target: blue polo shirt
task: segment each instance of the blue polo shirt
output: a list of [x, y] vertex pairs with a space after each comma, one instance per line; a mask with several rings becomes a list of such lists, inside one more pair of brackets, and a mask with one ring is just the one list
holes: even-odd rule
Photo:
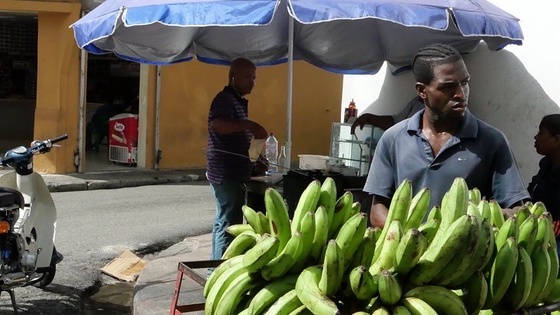
[[478, 119], [467, 111], [457, 134], [451, 137], [435, 157], [428, 141], [422, 133], [421, 125], [423, 109], [410, 118], [398, 123], [384, 132], [377, 145], [372, 163], [364, 189], [366, 192], [388, 198], [392, 197], [397, 187], [404, 179], [412, 180], [414, 194], [424, 187], [428, 187], [431, 192], [430, 208], [441, 203], [443, 196], [449, 189], [455, 177], [464, 177], [470, 190], [476, 186], [487, 200], [495, 199], [504, 209], [521, 200], [528, 200], [529, 196], [518, 169], [515, 159], [505, 135], [497, 129]]
[[213, 131], [209, 127], [211, 121], [218, 118], [225, 118], [235, 120], [248, 120], [248, 100], [239, 96], [235, 91], [227, 85], [213, 100], [209, 111], [208, 120], [208, 130], [209, 134], [207, 146], [207, 177], [210, 182], [216, 184], [221, 184], [224, 179], [229, 179], [244, 182], [249, 181], [253, 166], [248, 156], [248, 152], [252, 135], [248, 130], [231, 134], [221, 135]]

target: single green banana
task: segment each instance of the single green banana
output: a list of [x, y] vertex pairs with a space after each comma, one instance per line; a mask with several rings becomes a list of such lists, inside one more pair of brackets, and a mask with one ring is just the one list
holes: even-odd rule
[[326, 177], [321, 184], [318, 203], [318, 206], [322, 206], [325, 208], [328, 218], [328, 225], [329, 227], [333, 219], [337, 197], [337, 189], [335, 180], [331, 177]]
[[410, 180], [403, 180], [396, 190], [392, 197], [384, 226], [375, 248], [375, 252], [373, 260], [376, 261], [380, 256], [389, 227], [394, 220], [399, 221], [402, 229], [402, 227], [405, 223], [412, 198], [412, 184]]
[[[550, 239], [552, 226], [550, 222], [551, 220], [551, 214], [548, 212], [544, 212], [537, 218], [537, 233], [534, 240], [534, 247], [533, 252], [537, 248], [548, 244]], [[532, 253], [531, 254], [532, 257]]]
[[224, 252], [221, 259], [225, 260], [244, 254], [246, 251], [254, 246], [259, 236], [251, 230], [248, 230], [243, 232], [239, 235], [233, 239]]
[[349, 218], [341, 227], [335, 239], [337, 244], [339, 247], [344, 258], [344, 270], [348, 266], [353, 256], [360, 244], [363, 238], [365, 232], [367, 228], [367, 214], [359, 212], [361, 213], [356, 213], [353, 217]]
[[468, 314], [478, 314], [484, 305], [488, 294], [488, 285], [486, 279], [481, 271], [477, 271], [465, 284], [466, 294], [462, 298], [464, 304]]
[[313, 315], [313, 314], [310, 310], [305, 307], [305, 305], [301, 305], [301, 306], [295, 309], [291, 312], [290, 311], [289, 315]]
[[439, 222], [436, 218], [431, 218], [419, 226], [418, 230], [423, 234], [426, 240], [427, 246], [429, 246], [432, 242], [438, 230], [439, 226]]
[[[458, 177], [454, 179], [454, 180], [451, 186], [442, 199], [441, 204], [441, 211], [442, 217], [440, 225], [441, 231], [445, 231], [449, 227], [459, 218], [467, 213], [469, 192], [467, 184], [464, 178]], [[436, 236], [443, 235], [438, 233]]]
[[519, 246], [519, 251], [517, 267], [514, 277], [503, 299], [499, 304], [510, 304], [508, 308], [515, 311], [520, 309], [529, 297], [531, 291], [533, 275], [533, 267], [530, 255], [527, 252], [523, 247]]
[[298, 277], [297, 273], [292, 275], [287, 275], [283, 277], [276, 279], [271, 282], [267, 284], [255, 294], [252, 298], [250, 303], [248, 307], [248, 313], [252, 315], [262, 314], [265, 310], [269, 307], [278, 299], [287, 292], [295, 288], [295, 284]]
[[[300, 223], [302, 242], [303, 248], [303, 252], [297, 257], [295, 262], [289, 272], [292, 273], [299, 273], [307, 264], [310, 253], [309, 249], [312, 247], [315, 230], [315, 213], [312, 211], [308, 211], [303, 218], [301, 224]], [[318, 263], [317, 261], [313, 263]]]
[[480, 190], [476, 187], [475, 187], [469, 190], [469, 201], [476, 205], [482, 200], [482, 198]]
[[478, 209], [480, 213], [482, 218], [485, 219], [489, 220], [490, 223], [492, 223], [492, 216], [490, 207], [490, 203], [486, 200], [484, 199], [480, 201], [478, 205]]
[[530, 206], [530, 212], [536, 216], [538, 217], [541, 215], [545, 212], [547, 212], [546, 206], [542, 202], [538, 201], [540, 202], [535, 202], [534, 204]]
[[302, 271], [296, 282], [296, 293], [301, 302], [314, 314], [329, 315], [340, 315], [341, 313], [336, 304], [327, 296], [321, 292], [318, 285], [322, 272], [321, 268], [318, 266], [309, 266]]
[[373, 242], [374, 234], [373, 227], [368, 227], [365, 231], [364, 235], [349, 264], [345, 269], [350, 270], [360, 265], [366, 265], [361, 262], [364, 258], [364, 252], [366, 249], [370, 252], [375, 250], [373, 249], [367, 248], [371, 246], [375, 247], [375, 242]]
[[293, 235], [297, 231], [301, 231], [300, 225], [302, 220], [307, 212], [316, 210], [317, 206], [320, 196], [321, 186], [321, 182], [318, 180], [314, 180], [309, 183], [302, 193], [294, 211], [294, 212], [291, 224], [291, 232]]
[[548, 305], [560, 302], [560, 279], [555, 279], [552, 285], [552, 289], [549, 293], [543, 300], [544, 303]]
[[523, 205], [516, 211], [514, 215], [517, 219], [518, 229], [519, 229], [522, 223], [532, 214], [527, 206]]
[[270, 223], [268, 219], [264, 213], [260, 211], [258, 211], [257, 214], [259, 221], [259, 222], [261, 229], [262, 234], [271, 234], [270, 227]]
[[252, 226], [251, 225], [242, 223], [243, 224], [236, 224], [230, 225], [226, 228], [226, 232], [235, 237], [236, 237], [242, 233], [242, 232], [249, 231], [256, 233]]
[[483, 219], [481, 214], [478, 209], [478, 205], [474, 203], [471, 201], [470, 200], [467, 209], [467, 214], [472, 215], [470, 216], [476, 217], [479, 222], [483, 221], [481, 220]]
[[485, 303], [484, 309], [489, 309], [493, 308], [498, 304], [505, 294], [515, 275], [518, 259], [519, 252], [518, 249], [517, 241], [514, 237], [510, 237], [502, 247], [498, 249], [496, 257], [494, 261], [490, 272], [489, 289], [489, 294]]
[[259, 239], [255, 245], [246, 252], [243, 256], [243, 264], [249, 273], [260, 272], [261, 268], [263, 267], [275, 257], [278, 250], [279, 244], [279, 240], [275, 237], [269, 234], [265, 234]]
[[534, 246], [537, 233], [538, 223], [538, 219], [535, 215], [531, 214], [525, 220], [519, 227], [519, 231], [518, 244], [519, 246], [524, 248], [528, 253], [532, 253]]
[[491, 218], [491, 222], [492, 224], [500, 229], [504, 223], [505, 221], [501, 206], [499, 205], [495, 199], [491, 199], [489, 203], [490, 209]]
[[465, 214], [455, 221], [445, 232], [440, 239], [436, 238], [425, 251], [416, 265], [409, 274], [410, 282], [416, 285], [423, 285], [429, 283], [451, 260], [462, 248], [470, 234], [472, 218], [472, 216]]
[[[542, 292], [537, 298], [540, 301], [544, 300], [549, 295], [553, 288], [555, 281], [558, 277], [560, 265], [559, 257], [558, 256], [556, 244], [550, 244], [547, 249], [547, 252], [550, 258], [551, 265], [550, 270], [550, 274], [545, 288]], [[555, 239], [554, 235], [552, 238]]]
[[402, 288], [399, 282], [394, 274], [388, 270], [382, 270], [378, 278], [378, 293], [383, 305], [393, 305], [397, 303], [401, 299], [402, 295]]
[[455, 315], [467, 314], [466, 308], [463, 302], [459, 297], [459, 296], [450, 290], [444, 287], [435, 285], [428, 285], [416, 287], [403, 294], [406, 299], [411, 297], [421, 299], [433, 308], [438, 314]]
[[392, 315], [411, 315], [410, 311], [404, 306], [402, 305], [398, 305], [393, 308]]
[[294, 288], [283, 295], [268, 308], [264, 314], [265, 315], [289, 315], [293, 311], [299, 307], [303, 305], [303, 304], [299, 299], [296, 292], [295, 288]]
[[246, 222], [248, 224], [252, 227], [257, 234], [264, 234], [261, 227], [260, 220], [258, 217], [257, 213], [254, 209], [247, 205], [243, 205], [242, 208], [242, 212]]
[[375, 315], [391, 315], [391, 313], [384, 307], [380, 307], [377, 309], [372, 313], [370, 314]]
[[213, 287], [217, 280], [228, 270], [232, 268], [236, 268], [235, 265], [240, 265], [237, 267], [241, 268], [243, 261], [243, 256], [237, 256], [227, 260], [223, 262], [217, 267], [214, 270], [208, 277], [204, 286], [203, 291], [203, 295], [206, 299], [210, 291]]
[[369, 300], [373, 298], [378, 292], [378, 277], [374, 277], [368, 270], [365, 266], [357, 266], [350, 271], [349, 276], [349, 282], [351, 289], [355, 296], [359, 300]]
[[454, 274], [449, 280], [449, 288], [457, 288], [462, 286], [467, 281], [478, 271], [482, 271], [484, 267], [492, 258], [495, 246], [494, 239], [494, 233], [491, 225], [488, 219], [484, 219], [480, 224], [480, 230], [478, 240], [477, 250], [472, 256], [470, 263], [468, 263], [468, 267], [461, 273]]
[[281, 194], [273, 188], [270, 187], [265, 190], [264, 199], [266, 211], [266, 215], [269, 221], [269, 228], [271, 232], [270, 234], [278, 239], [278, 253], [281, 252], [292, 235], [290, 228], [290, 223], [287, 206]]
[[336, 234], [339, 230], [341, 226], [345, 223], [345, 219], [347, 218], [348, 213], [352, 211], [353, 197], [352, 193], [350, 191], [346, 191], [343, 195], [338, 198], [335, 204], [334, 212], [329, 229], [328, 239], [334, 238]]
[[518, 227], [517, 223], [517, 219], [515, 216], [511, 216], [505, 221], [499, 229], [496, 235], [495, 240], [496, 248], [499, 250], [505, 243], [508, 238], [512, 237], [518, 239], [519, 235]]
[[439, 205], [434, 205], [431, 210], [430, 210], [426, 219], [425, 222], [429, 221], [433, 219], [437, 221], [437, 222], [441, 222], [441, 209]]
[[309, 258], [312, 261], [318, 261], [322, 251], [328, 240], [329, 224], [329, 220], [327, 211], [324, 206], [319, 206], [315, 212], [314, 220], [315, 228], [314, 235], [311, 248], [308, 250], [310, 251]]
[[462, 250], [458, 252], [442, 270], [433, 278], [432, 283], [444, 286], [448, 286], [465, 272], [473, 263], [474, 256], [477, 252], [479, 244], [481, 228], [476, 217], [472, 216], [470, 232], [463, 246]]
[[427, 303], [421, 299], [413, 297], [407, 297], [402, 300], [402, 304], [407, 308], [412, 315], [438, 315], [438, 313]]
[[234, 310], [235, 310], [245, 294], [250, 290], [254, 288], [260, 284], [260, 282], [252, 277], [249, 272], [245, 271], [235, 277], [225, 288], [222, 295], [220, 296], [214, 312], [213, 314], [218, 315], [232, 315]]
[[334, 296], [341, 284], [344, 270], [344, 257], [341, 248], [338, 246], [336, 241], [332, 239], [327, 243], [324, 260], [322, 266], [322, 274], [318, 286], [322, 293], [328, 296]]
[[360, 262], [358, 265], [371, 266], [375, 250], [375, 245], [377, 241], [376, 234], [382, 230], [377, 227], [367, 227], [364, 237], [362, 241], [363, 249]]
[[280, 254], [279, 254], [262, 267], [261, 271], [261, 275], [265, 280], [270, 281], [274, 279], [279, 278], [286, 274], [294, 265], [302, 254], [304, 250], [308, 250], [303, 246], [303, 238], [300, 232], [292, 236]]
[[540, 303], [542, 298], [542, 294], [548, 283], [551, 271], [551, 263], [546, 246], [549, 245], [542, 245], [535, 247], [531, 255], [531, 259], [533, 268], [533, 275], [531, 288], [530, 293], [527, 299], [523, 305], [524, 308], [530, 307], [536, 305]]
[[396, 251], [401, 238], [402, 238], [402, 229], [401, 222], [397, 220], [393, 220], [389, 225], [388, 232], [384, 241], [383, 249], [380, 254], [378, 259], [374, 261], [372, 265], [369, 268], [369, 272], [373, 275], [379, 274], [383, 269], [389, 270], [389, 269], [393, 268], [393, 264], [395, 260]]
[[352, 217], [357, 214], [360, 213], [361, 207], [361, 203], [356, 201], [354, 201], [351, 206], [351, 207], [350, 211], [348, 211], [345, 217], [343, 222], [345, 222]]
[[[242, 261], [239, 263], [231, 265], [228, 269], [220, 273], [213, 282], [210, 286], [206, 299], [205, 305], [204, 307], [205, 315], [210, 315], [215, 314], [216, 308], [225, 290], [233, 281], [236, 277], [242, 273], [247, 273], [246, 269], [243, 267], [243, 263]], [[232, 260], [244, 257], [242, 256], [238, 256], [229, 260]], [[218, 270], [215, 269], [211, 276]], [[220, 266], [226, 263], [224, 262]]]
[[394, 266], [395, 271], [400, 275], [405, 275], [409, 273], [419, 260], [421, 256], [424, 252], [427, 246], [427, 241], [423, 234], [417, 228], [411, 228], [405, 232], [397, 247], [395, 255]]
[[405, 232], [412, 228], [417, 229], [423, 221], [429, 209], [428, 208], [430, 201], [431, 191], [426, 187], [425, 187], [415, 194], [410, 203], [407, 217], [405, 223], [403, 223], [403, 229]]

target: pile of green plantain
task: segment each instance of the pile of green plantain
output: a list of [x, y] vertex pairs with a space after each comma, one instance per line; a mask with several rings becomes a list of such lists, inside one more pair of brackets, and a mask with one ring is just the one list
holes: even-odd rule
[[413, 314], [417, 315], [446, 314], [450, 315], [503, 313], [508, 314], [540, 305], [560, 302], [559, 262], [551, 217], [542, 203], [526, 203], [515, 215], [505, 219], [499, 205], [493, 200], [481, 199], [478, 188], [469, 189], [464, 179], [456, 178], [439, 205], [429, 209], [430, 191], [426, 188], [413, 193], [410, 181], [406, 180], [399, 185], [392, 199], [384, 228], [368, 227], [366, 214], [360, 211], [360, 202], [354, 202], [352, 193], [346, 192], [338, 199], [334, 179], [326, 178], [322, 183], [317, 180], [310, 183], [301, 195], [291, 221], [285, 203], [279, 192], [272, 188], [266, 189], [264, 198], [266, 214], [244, 205], [243, 212], [247, 223], [229, 226], [227, 231], [235, 237], [223, 256], [224, 261], [210, 275], [204, 288], [205, 314], [268, 314], [272, 315], [313, 314], [321, 315], [340, 314]]

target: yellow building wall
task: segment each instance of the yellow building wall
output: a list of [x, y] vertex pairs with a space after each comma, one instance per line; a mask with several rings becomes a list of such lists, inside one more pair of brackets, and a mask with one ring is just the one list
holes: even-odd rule
[[[210, 104], [215, 95], [227, 84], [228, 66], [206, 64], [196, 61], [189, 62], [162, 67], [161, 85], [160, 144], [162, 155], [159, 167], [163, 169], [205, 167], [206, 163], [207, 117]], [[294, 62], [292, 133], [292, 161], [297, 161], [298, 153], [329, 155], [331, 123], [340, 120], [340, 104], [343, 76], [325, 71], [303, 62]], [[287, 99], [287, 64], [281, 65], [258, 67], [255, 87], [250, 95], [246, 96], [249, 100], [249, 118], [258, 122], [275, 135], [281, 144], [286, 140], [287, 127], [286, 123]]]
[[38, 14], [38, 58], [36, 102], [34, 134], [34, 139], [43, 139], [50, 138], [67, 133], [70, 138], [61, 143], [62, 147], [53, 149], [51, 153], [34, 158], [35, 170], [42, 173], [64, 173], [75, 172], [74, 162], [74, 153], [77, 149], [79, 93], [79, 51], [74, 40], [72, 30], [67, 27], [80, 17], [81, 3], [44, 2], [40, 1], [21, 1], [1, 0], [0, 5], [0, 10], [5, 11], [34, 12]]

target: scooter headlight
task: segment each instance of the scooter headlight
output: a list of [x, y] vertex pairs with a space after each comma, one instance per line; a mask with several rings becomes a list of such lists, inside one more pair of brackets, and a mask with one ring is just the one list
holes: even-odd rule
[[5, 234], [9, 232], [10, 230], [10, 224], [8, 222], [4, 221], [0, 221], [0, 234]]

